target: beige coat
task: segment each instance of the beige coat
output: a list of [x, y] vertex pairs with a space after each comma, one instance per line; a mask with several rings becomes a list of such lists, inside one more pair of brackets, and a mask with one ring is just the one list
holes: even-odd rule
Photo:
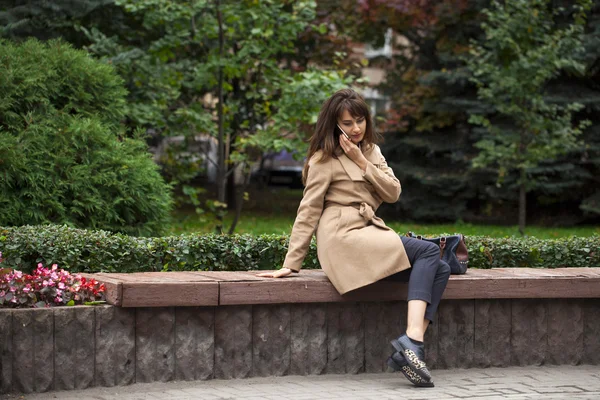
[[398, 201], [401, 190], [400, 182], [386, 162], [378, 146], [374, 145], [362, 152], [370, 163], [364, 173], [355, 163], [344, 154], [337, 158], [332, 158], [324, 162], [317, 162], [321, 157], [321, 152], [317, 152], [310, 160], [305, 190], [292, 231], [288, 250], [283, 266], [298, 272], [307, 253], [312, 235], [316, 232], [318, 256], [321, 266], [331, 282], [341, 294], [372, 283], [397, 272], [410, 268], [410, 264], [399, 236], [380, 219], [373, 214], [383, 201], [391, 203]]

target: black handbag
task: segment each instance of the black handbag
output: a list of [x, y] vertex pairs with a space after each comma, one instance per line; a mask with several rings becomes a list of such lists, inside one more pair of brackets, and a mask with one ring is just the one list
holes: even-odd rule
[[461, 234], [455, 235], [445, 236], [434, 238], [426, 238], [419, 235], [415, 235], [409, 231], [405, 236], [431, 242], [437, 245], [440, 249], [440, 259], [444, 260], [451, 267], [451, 274], [465, 274], [468, 268], [468, 252], [465, 241], [465, 237]]

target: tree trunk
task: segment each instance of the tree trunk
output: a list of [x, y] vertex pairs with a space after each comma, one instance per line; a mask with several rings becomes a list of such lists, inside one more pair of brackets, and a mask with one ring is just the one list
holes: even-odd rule
[[[223, 109], [223, 68], [221, 64], [218, 66], [218, 84], [217, 88], [218, 98], [217, 110], [218, 118], [218, 162], [217, 185], [217, 200], [222, 203], [226, 203], [226, 187], [225, 152], [224, 132]], [[219, 36], [219, 62], [221, 63], [223, 57], [224, 37], [220, 4], [220, 0], [216, 0], [217, 13]], [[216, 218], [218, 220], [216, 229], [218, 234], [223, 232], [223, 221], [221, 215]]]
[[235, 196], [235, 201], [236, 205], [234, 218], [228, 232], [229, 234], [233, 234], [240, 217], [244, 201], [244, 194], [248, 187], [250, 181], [251, 173], [249, 170], [245, 176], [243, 185], [240, 187], [236, 197]]
[[235, 183], [236, 177], [235, 178], [236, 173], [234, 169], [229, 175], [227, 179], [226, 185], [226, 189], [227, 209], [230, 210], [236, 210], [237, 206], [237, 194], [236, 181]]
[[523, 237], [525, 233], [526, 219], [526, 184], [525, 180], [526, 176], [526, 172], [524, 168], [521, 171], [521, 178], [519, 188], [519, 232]]

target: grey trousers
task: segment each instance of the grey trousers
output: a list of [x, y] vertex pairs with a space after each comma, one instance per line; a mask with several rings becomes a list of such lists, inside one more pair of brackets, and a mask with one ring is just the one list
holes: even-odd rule
[[432, 322], [437, 310], [449, 278], [451, 269], [447, 263], [440, 259], [440, 252], [439, 247], [430, 242], [408, 237], [400, 236], [410, 263], [412, 267], [408, 269], [389, 276], [385, 280], [408, 282], [408, 293], [407, 300], [422, 300], [428, 303], [425, 314], [425, 318]]

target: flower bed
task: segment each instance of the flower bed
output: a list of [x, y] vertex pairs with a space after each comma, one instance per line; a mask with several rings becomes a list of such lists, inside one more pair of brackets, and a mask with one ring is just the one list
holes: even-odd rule
[[[32, 274], [26, 274], [21, 271], [8, 268], [0, 269], [0, 307], [29, 307], [38, 308], [56, 306], [93, 305], [103, 303], [106, 289], [104, 284], [100, 283], [93, 279], [87, 279], [78, 274], [73, 275], [54, 264], [49, 268], [45, 268], [42, 263], [38, 263], [37, 267]], [[3, 260], [0, 251], [0, 264]]]
[[[288, 247], [289, 235], [208, 235], [192, 234], [177, 236], [148, 238], [144, 237], [134, 237], [97, 230], [96, 231], [75, 229], [64, 226], [48, 225], [0, 228], [0, 251], [4, 253], [6, 266], [16, 268], [27, 266], [33, 268], [40, 262], [50, 265], [55, 263], [72, 272], [121, 272], [210, 270], [237, 271], [278, 268], [282, 264]], [[493, 238], [482, 236], [467, 237], [471, 268], [501, 268], [520, 267], [543, 268], [581, 267], [600, 266], [600, 236], [546, 240], [531, 238]], [[320, 268], [317, 258], [316, 246], [313, 240], [304, 263], [304, 268]]]

